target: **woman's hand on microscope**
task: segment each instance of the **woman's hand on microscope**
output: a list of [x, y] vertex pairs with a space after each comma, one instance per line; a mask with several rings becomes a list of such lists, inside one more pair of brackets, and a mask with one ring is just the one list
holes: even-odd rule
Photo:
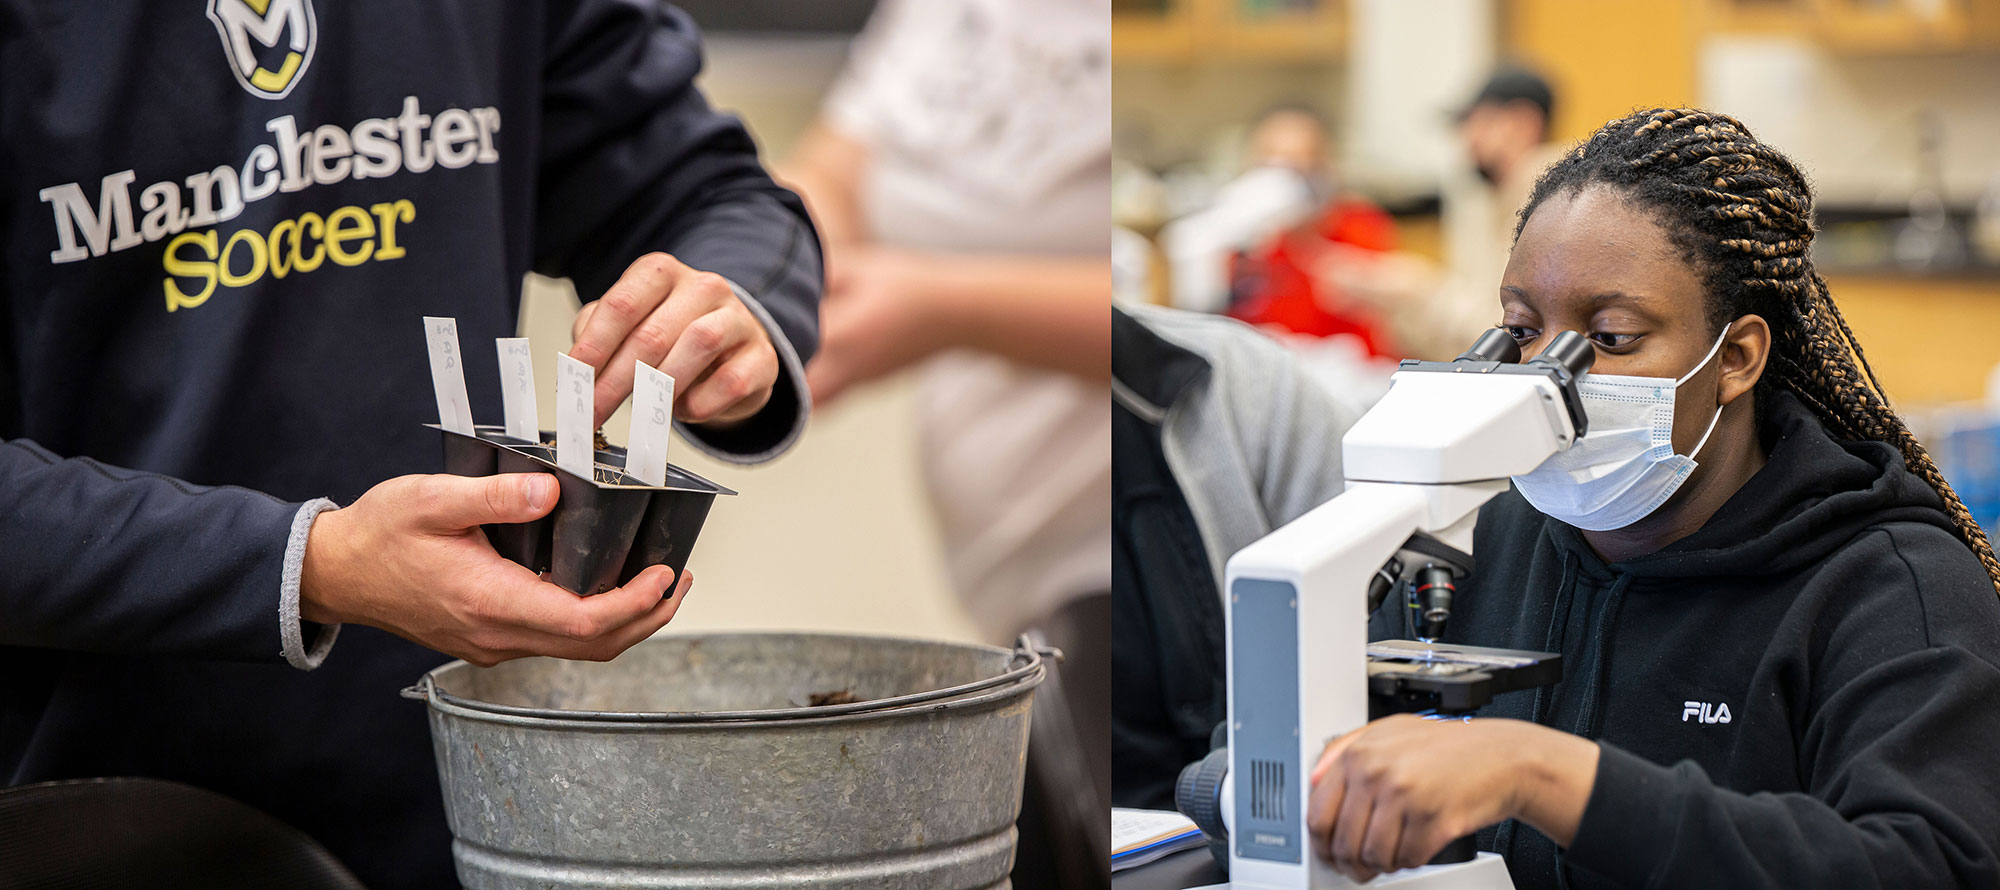
[[1566, 847], [1573, 840], [1595, 778], [1599, 750], [1593, 741], [1539, 725], [1510, 719], [1431, 720], [1405, 714], [1378, 719], [1329, 743], [1312, 773], [1308, 825], [1314, 851], [1356, 882], [1365, 882], [1382, 873], [1426, 864], [1452, 840], [1510, 818], [1519, 818]]
[[596, 373], [595, 424], [600, 427], [632, 392], [635, 360], [660, 369], [675, 379], [675, 418], [690, 424], [728, 425], [748, 419], [769, 403], [781, 364], [767, 329], [721, 276], [692, 268], [662, 252], [638, 258], [600, 298], [585, 305], [573, 323], [571, 357], [593, 366]]
[[318, 515], [308, 538], [300, 586], [301, 618], [320, 623], [358, 623], [381, 628], [445, 654], [483, 666], [530, 654], [605, 662], [669, 623], [693, 581], [687, 572], [678, 581], [664, 565], [647, 568], [622, 587], [585, 598], [539, 578], [534, 572], [495, 553], [480, 525], [524, 522], [547, 516], [560, 495], [556, 478], [540, 473], [488, 476], [411, 475], [380, 482], [349, 507]]

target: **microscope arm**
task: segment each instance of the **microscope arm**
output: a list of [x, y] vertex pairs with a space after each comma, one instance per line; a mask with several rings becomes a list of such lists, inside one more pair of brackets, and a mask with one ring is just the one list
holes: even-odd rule
[[1309, 852], [1306, 834], [1307, 773], [1328, 741], [1368, 722], [1367, 602], [1371, 579], [1420, 531], [1469, 554], [1478, 507], [1507, 488], [1512, 475], [1527, 473], [1584, 434], [1586, 421], [1574, 385], [1594, 357], [1590, 345], [1574, 332], [1562, 332], [1537, 359], [1522, 365], [1511, 340], [1495, 330], [1456, 362], [1405, 362], [1382, 400], [1353, 426], [1342, 441], [1347, 491], [1239, 551], [1227, 563], [1225, 593], [1229, 752], [1227, 821], [1232, 886], [1241, 890], [1319, 890], [1351, 885]]

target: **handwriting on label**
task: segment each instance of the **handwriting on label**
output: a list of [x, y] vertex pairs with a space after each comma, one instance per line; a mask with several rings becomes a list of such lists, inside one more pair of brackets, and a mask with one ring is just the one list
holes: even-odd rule
[[539, 442], [538, 407], [534, 391], [532, 355], [528, 338], [497, 338], [496, 343], [501, 377], [505, 428], [509, 437], [534, 442]]
[[662, 371], [638, 360], [635, 365], [631, 426], [628, 440], [627, 473], [645, 484], [656, 486], [664, 485], [668, 463], [667, 450], [671, 427], [674, 379]]
[[474, 434], [460, 352], [456, 323], [454, 318], [424, 317], [430, 366], [441, 426], [450, 431], [467, 435]]
[[589, 365], [573, 358], [565, 353], [558, 353], [557, 448], [557, 463], [560, 468], [586, 480], [593, 480], [595, 449], [592, 433], [594, 381], [594, 369]]

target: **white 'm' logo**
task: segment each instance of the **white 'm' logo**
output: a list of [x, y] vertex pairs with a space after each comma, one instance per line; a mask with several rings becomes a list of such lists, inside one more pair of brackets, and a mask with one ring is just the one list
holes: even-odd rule
[[1682, 716], [1683, 723], [1693, 719], [1706, 724], [1728, 724], [1733, 717], [1726, 703], [1713, 704], [1696, 701], [1685, 701]]
[[[208, 0], [207, 14], [216, 27], [233, 72], [241, 85], [252, 94], [267, 99], [283, 99], [303, 76], [312, 59], [316, 45], [316, 20], [310, 0]], [[256, 51], [259, 46], [267, 50], [279, 49], [282, 38], [285, 52], [275, 69], [263, 67]]]

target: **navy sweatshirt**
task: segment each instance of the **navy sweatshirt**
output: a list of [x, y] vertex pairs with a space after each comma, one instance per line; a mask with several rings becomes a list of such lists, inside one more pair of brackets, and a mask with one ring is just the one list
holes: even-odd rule
[[443, 657], [383, 632], [348, 627], [317, 671], [298, 671], [280, 659], [279, 589], [287, 539], [301, 502], [324, 496], [344, 503], [392, 475], [441, 471], [420, 317], [457, 317], [475, 417], [498, 422], [496, 337], [514, 335], [522, 277], [530, 270], [572, 278], [586, 300], [599, 294], [638, 256], [657, 249], [732, 280], [772, 331], [786, 366], [769, 408], [728, 435], [689, 431], [705, 449], [746, 460], [767, 457], [795, 438], [806, 411], [800, 364], [815, 346], [820, 272], [816, 237], [799, 199], [769, 179], [743, 126], [710, 108], [693, 85], [701, 53], [693, 23], [678, 11], [640, 0], [405, 2], [401, 0], [179, 0], [139, 3], [0, 0], [0, 648], [0, 784], [103, 775], [153, 776], [193, 783], [253, 804], [315, 835], [375, 890], [455, 884], [423, 707], [396, 694]]
[[1507, 823], [1480, 833], [1483, 848], [1504, 853], [1519, 888], [2000, 887], [2000, 597], [1970, 550], [1954, 536], [1940, 500], [1888, 444], [1834, 440], [1794, 396], [1769, 396], [1761, 429], [1769, 460], [1699, 531], [1649, 556], [1606, 565], [1573, 528], [1542, 515], [1511, 490], [1483, 507], [1475, 532], [1476, 571], [1458, 597], [1448, 641], [1562, 653], [1565, 675], [1557, 687], [1502, 695], [1482, 714], [1531, 720], [1600, 741], [1602, 759], [1574, 845], [1565, 851], [1525, 824]]

